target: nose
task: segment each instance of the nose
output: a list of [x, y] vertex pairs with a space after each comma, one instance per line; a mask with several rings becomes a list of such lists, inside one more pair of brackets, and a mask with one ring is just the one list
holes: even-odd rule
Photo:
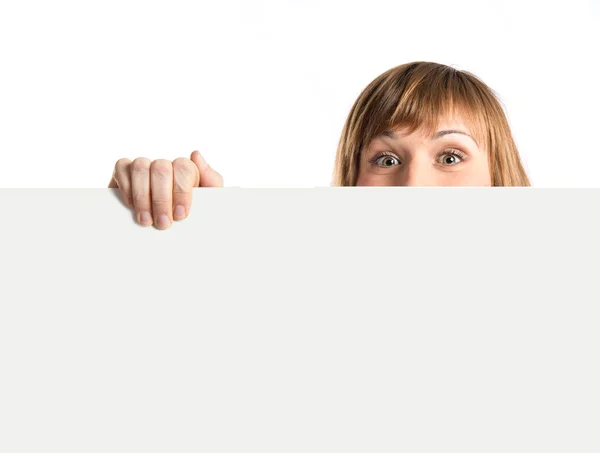
[[418, 162], [413, 160], [406, 165], [401, 175], [401, 182], [400, 186], [413, 186], [417, 187], [422, 186], [435, 186], [435, 176], [430, 165], [427, 165], [423, 162]]

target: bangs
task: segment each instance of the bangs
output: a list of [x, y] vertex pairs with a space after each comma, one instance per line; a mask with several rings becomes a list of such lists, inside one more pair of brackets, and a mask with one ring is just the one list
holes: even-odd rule
[[490, 126], [486, 113], [490, 109], [489, 94], [480, 88], [478, 79], [472, 74], [455, 70], [454, 68], [421, 62], [403, 67], [390, 70], [374, 81], [372, 85], [365, 90], [368, 100], [363, 111], [364, 131], [368, 133], [362, 145], [366, 146], [372, 139], [385, 131], [401, 129], [409, 134], [419, 130], [431, 137], [437, 132], [440, 122], [447, 120], [460, 119], [481, 148], [488, 149], [488, 133]]
[[475, 75], [438, 63], [419, 61], [401, 65], [386, 71], [375, 79], [362, 91], [349, 112], [337, 149], [333, 184], [337, 186], [356, 186], [361, 166], [361, 155], [373, 139], [385, 132], [398, 130], [402, 133], [422, 132], [424, 136], [433, 138], [444, 121], [459, 122], [467, 128], [465, 132], [472, 136], [481, 150], [488, 154], [491, 180], [493, 186], [529, 186], [530, 182], [521, 160], [503, 107], [496, 93]]

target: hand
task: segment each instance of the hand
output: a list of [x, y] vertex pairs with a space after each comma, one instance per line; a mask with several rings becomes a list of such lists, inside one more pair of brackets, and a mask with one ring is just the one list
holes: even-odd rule
[[221, 175], [210, 167], [198, 151], [194, 151], [189, 159], [183, 158], [178, 158], [172, 161], [161, 159], [152, 161], [141, 157], [132, 161], [128, 159], [120, 159], [115, 165], [113, 175], [108, 188], [118, 188], [125, 204], [135, 210], [137, 222], [145, 227], [153, 224], [159, 229], [163, 230], [169, 228], [174, 220], [183, 220], [189, 215], [192, 201], [192, 188], [197, 187], [223, 187], [223, 179]]

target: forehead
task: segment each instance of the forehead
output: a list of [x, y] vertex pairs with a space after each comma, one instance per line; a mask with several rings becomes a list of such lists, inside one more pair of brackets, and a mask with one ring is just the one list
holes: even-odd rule
[[[480, 149], [487, 149], [487, 138], [485, 120], [477, 115], [472, 115], [467, 111], [466, 115], [462, 114], [460, 110], [456, 109], [449, 109], [448, 113], [444, 112], [422, 123], [411, 121], [400, 121], [390, 126], [377, 137], [386, 137], [394, 139], [418, 139], [422, 141], [430, 141], [451, 133], [456, 132], [463, 134], [471, 138]], [[452, 136], [460, 136], [456, 134]]]
[[411, 124], [405, 124], [401, 123], [394, 126], [385, 131], [384, 135], [393, 135], [386, 133], [390, 132], [397, 136], [417, 135], [423, 138], [432, 139], [439, 131], [452, 130], [459, 131], [465, 133], [474, 137], [476, 135], [476, 128], [471, 126], [471, 122], [467, 121], [464, 117], [459, 114], [454, 114], [450, 115], [441, 115], [435, 120], [428, 124], [415, 125]]

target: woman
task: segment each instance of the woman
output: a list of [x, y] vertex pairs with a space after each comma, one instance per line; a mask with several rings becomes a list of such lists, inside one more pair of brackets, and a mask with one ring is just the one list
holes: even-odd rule
[[[340, 139], [335, 162], [333, 186], [530, 186], [503, 109], [493, 91], [474, 75], [440, 64], [428, 62], [414, 62], [393, 68], [380, 75], [363, 90], [350, 111]], [[195, 151], [190, 159], [158, 160], [151, 162], [143, 157], [135, 160], [122, 159], [118, 161], [109, 188], [119, 188], [126, 203], [135, 209], [139, 224], [146, 225], [154, 224], [160, 229], [168, 228], [174, 220], [184, 219], [190, 212], [193, 187], [222, 187], [223, 178]]]

